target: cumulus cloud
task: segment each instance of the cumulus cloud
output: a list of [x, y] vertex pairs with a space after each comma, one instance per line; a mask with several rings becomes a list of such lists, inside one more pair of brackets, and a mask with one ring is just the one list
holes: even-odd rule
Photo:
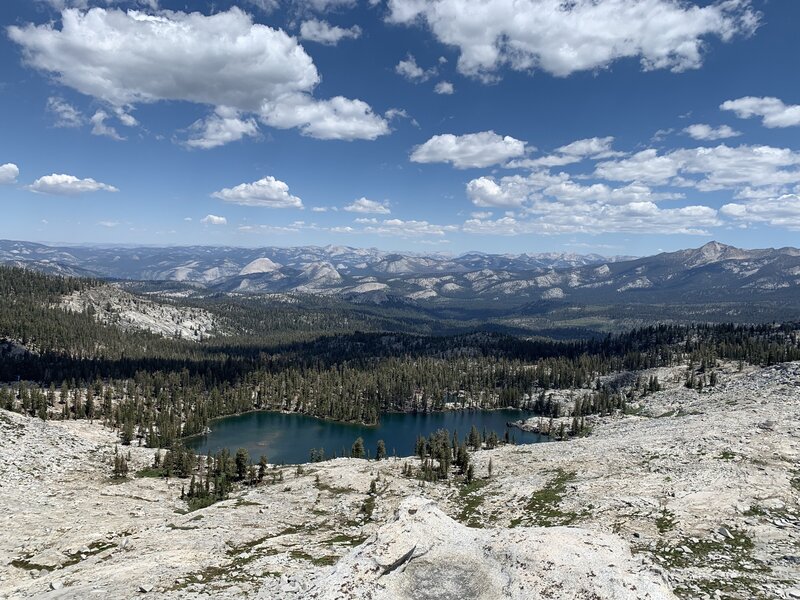
[[694, 139], [705, 141], [712, 141], [740, 136], [742, 134], [727, 125], [723, 125], [717, 128], [714, 128], [707, 124], [694, 124], [684, 129], [684, 132]]
[[463, 226], [464, 232], [497, 235], [587, 233], [597, 234], [606, 232], [706, 234], [707, 228], [721, 224], [716, 211], [710, 207], [695, 205], [672, 208], [661, 208], [659, 202], [683, 200], [683, 194], [666, 191], [658, 191], [640, 183], [632, 183], [616, 187], [600, 183], [585, 184], [573, 181], [567, 173], [553, 174], [543, 169], [526, 175], [505, 176], [499, 179], [485, 176], [474, 179], [466, 185], [467, 195], [475, 206], [487, 208], [506, 209], [505, 215], [494, 219], [486, 212], [473, 213]]
[[442, 95], [451, 95], [455, 92], [454, 86], [451, 82], [445, 81], [441, 81], [436, 84], [434, 88], [434, 93]]
[[480, 132], [458, 136], [451, 134], [435, 135], [424, 143], [414, 148], [410, 157], [411, 162], [425, 163], [447, 162], [460, 169], [476, 167], [483, 167], [503, 163], [512, 158], [523, 156], [526, 151], [526, 143], [509, 136], [501, 136], [492, 131]]
[[732, 203], [726, 204], [720, 209], [720, 213], [733, 220], [745, 223], [758, 223], [767, 224], [774, 227], [780, 227], [800, 232], [800, 197], [796, 194], [786, 194], [778, 197], [756, 200], [745, 203]]
[[113, 107], [125, 125], [126, 107], [163, 101], [184, 101], [217, 107], [225, 107], [258, 116], [266, 125], [282, 128], [299, 127], [305, 135], [327, 139], [371, 139], [389, 132], [388, 124], [363, 101], [338, 97], [320, 101], [311, 94], [321, 79], [313, 61], [296, 39], [281, 30], [255, 23], [247, 13], [235, 7], [227, 11], [209, 15], [162, 10], [155, 14], [114, 9], [93, 8], [86, 11], [67, 9], [62, 12], [60, 29], [53, 24], [14, 26], [8, 28], [9, 37], [21, 47], [26, 64], [52, 75], [62, 84]]
[[208, 214], [199, 221], [202, 223], [208, 225], [227, 225], [227, 219], [223, 216], [219, 216], [211, 214]]
[[761, 117], [763, 125], [769, 128], [782, 128], [800, 125], [800, 105], [788, 105], [778, 98], [772, 97], [744, 97], [734, 100], [726, 101], [719, 107], [723, 110], [732, 111], [741, 118]]
[[81, 179], [71, 175], [63, 174], [52, 174], [39, 178], [26, 188], [34, 192], [55, 195], [73, 196], [88, 193], [104, 191], [109, 192], [116, 192], [120, 191], [116, 187], [103, 183], [97, 181], [91, 178]]
[[290, 194], [288, 184], [271, 176], [266, 177], [253, 183], [244, 183], [231, 188], [226, 188], [212, 194], [212, 196], [227, 202], [247, 206], [274, 208], [304, 208], [301, 199]]
[[526, 199], [526, 194], [516, 194], [511, 190], [498, 184], [493, 178], [487, 177], [479, 177], [468, 182], [467, 187], [467, 194], [471, 201], [477, 206], [483, 207], [514, 208], [521, 206]]
[[391, 211], [385, 202], [382, 203], [362, 197], [345, 206], [343, 210], [350, 212], [369, 214], [389, 214]]
[[644, 150], [624, 159], [599, 163], [595, 171], [595, 177], [615, 181], [635, 181], [658, 185], [668, 184], [691, 187], [704, 191], [710, 191], [743, 187], [781, 186], [800, 183], [800, 153], [791, 150], [764, 146], [741, 145], [735, 148], [722, 144], [715, 147], [679, 148], [660, 155], [656, 149]]
[[589, 158], [596, 160], [620, 156], [624, 154], [611, 148], [615, 137], [612, 136], [579, 139], [558, 148], [552, 154], [530, 159], [528, 158], [509, 162], [506, 166], [510, 168], [548, 168], [573, 164]]
[[638, 58], [644, 70], [667, 69], [678, 72], [702, 66], [705, 41], [712, 37], [728, 42], [738, 35], [750, 35], [759, 25], [759, 15], [751, 9], [749, 0], [730, 0], [701, 6], [673, 0], [540, 0], [389, 0], [389, 22], [408, 24], [426, 23], [439, 41], [460, 50], [458, 68], [463, 74], [489, 79], [496, 78], [496, 71], [504, 64], [517, 71], [542, 70], [557, 76], [567, 76], [574, 72], [604, 68], [620, 58]]
[[481, 207], [508, 208], [518, 208], [529, 207], [534, 201], [550, 198], [562, 203], [601, 202], [605, 204], [622, 204], [634, 202], [654, 202], [682, 198], [680, 194], [655, 191], [643, 184], [630, 184], [616, 188], [600, 183], [584, 185], [571, 180], [568, 174], [562, 173], [555, 175], [541, 169], [525, 176], [519, 175], [507, 176], [498, 180], [484, 176], [471, 180], [466, 187], [467, 195], [474, 205]]
[[719, 226], [720, 222], [714, 209], [703, 206], [691, 206], [676, 208], [662, 209], [654, 203], [645, 201], [616, 205], [608, 205], [592, 203], [566, 204], [555, 202], [544, 203], [530, 211], [528, 219], [509, 216], [496, 219], [469, 219], [464, 223], [463, 230], [468, 233], [498, 235], [538, 234], [542, 235], [579, 233], [596, 234], [608, 232], [617, 233], [643, 233], [708, 235], [707, 227]]
[[55, 118], [55, 126], [61, 128], [74, 128], [82, 126], [85, 120], [81, 112], [62, 98], [56, 97], [49, 97], [47, 103], [47, 109]]
[[390, 129], [387, 120], [374, 113], [368, 104], [360, 100], [353, 100], [338, 96], [325, 100], [316, 100], [307, 95], [297, 94], [281, 98], [280, 101], [264, 103], [262, 113], [262, 120], [269, 125], [280, 129], [299, 128], [302, 134], [313, 138], [329, 140], [351, 140], [358, 139], [373, 140], [388, 133]]
[[414, 56], [409, 53], [406, 58], [400, 61], [395, 68], [395, 72], [410, 81], [416, 83], [420, 83], [426, 81], [436, 74], [436, 69], [432, 67], [426, 70], [422, 68], [418, 65]]
[[0, 164], [0, 185], [8, 184], [12, 184], [16, 183], [19, 173], [19, 169], [16, 164], [10, 163]]
[[238, 110], [227, 107], [217, 107], [214, 114], [193, 123], [189, 128], [189, 137], [184, 143], [187, 147], [205, 149], [210, 149], [240, 140], [245, 137], [255, 137], [259, 135], [258, 126], [254, 118], [243, 118]]
[[315, 19], [311, 19], [301, 23], [300, 36], [303, 39], [320, 43], [326, 45], [335, 45], [343, 39], [358, 39], [361, 35], [361, 29], [357, 24], [349, 28], [344, 28], [337, 26], [330, 25], [328, 22]]

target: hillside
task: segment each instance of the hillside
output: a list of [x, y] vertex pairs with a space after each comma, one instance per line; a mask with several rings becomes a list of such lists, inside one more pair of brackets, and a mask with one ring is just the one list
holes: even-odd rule
[[[116, 435], [96, 421], [43, 422], [2, 411], [0, 417], [0, 514], [6, 515], [0, 551], [8, 559], [0, 576], [0, 596], [82, 598], [90, 595], [167, 598], [419, 598], [422, 589], [448, 597], [495, 597], [510, 582], [555, 598], [723, 598], [742, 599], [792, 598], [798, 595], [796, 554], [800, 539], [800, 428], [800, 363], [763, 368], [723, 369], [720, 386], [700, 392], [685, 389], [669, 368], [655, 372], [668, 388], [644, 398], [638, 415], [603, 419], [588, 437], [565, 442], [503, 447], [474, 453], [478, 482], [470, 487], [445, 483], [424, 485], [402, 474], [404, 466], [419, 459], [374, 461], [342, 459], [307, 465], [300, 471], [284, 468], [284, 482], [240, 489], [227, 501], [184, 515], [180, 481], [132, 477], [119, 483], [109, 479]], [[132, 472], [151, 465], [153, 450], [130, 447]], [[374, 506], [366, 517], [361, 508], [370, 497]], [[378, 481], [376, 494], [368, 493], [373, 480]]]
[[693, 305], [698, 316], [708, 311], [711, 321], [729, 313], [737, 322], [749, 318], [757, 321], [786, 320], [786, 312], [800, 308], [800, 250], [792, 248], [745, 250], [713, 242], [698, 248], [639, 258], [565, 254], [501, 255], [470, 253], [459, 256], [400, 254], [343, 247], [258, 248], [254, 249], [223, 247], [129, 248], [81, 247], [60, 248], [22, 242], [0, 241], [0, 264], [26, 267], [55, 274], [145, 282], [175, 296], [198, 298], [246, 295], [336, 297], [355, 303], [407, 305], [411, 310], [458, 311], [462, 321], [471, 310], [495, 317], [527, 317], [563, 307], [664, 306]]

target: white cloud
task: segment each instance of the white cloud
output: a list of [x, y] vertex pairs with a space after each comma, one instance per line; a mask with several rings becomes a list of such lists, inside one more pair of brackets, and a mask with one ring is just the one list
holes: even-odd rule
[[12, 184], [16, 183], [19, 173], [19, 169], [16, 164], [11, 163], [8, 163], [0, 165], [0, 185], [8, 184]]
[[99, 220], [98, 225], [106, 228], [112, 228], [116, 227], [120, 225], [120, 222], [116, 221], [103, 220], [105, 221], [100, 221]]
[[584, 158], [575, 155], [557, 154], [552, 154], [534, 158], [527, 158], [509, 161], [504, 167], [515, 169], [513, 168], [530, 169], [549, 168], [568, 165], [580, 162]]
[[532, 198], [534, 194], [540, 194], [546, 188], [560, 183], [569, 178], [565, 175], [552, 175], [546, 171], [535, 171], [526, 176], [517, 175], [504, 177], [498, 182], [493, 178], [484, 176], [471, 180], [466, 187], [467, 195], [474, 205], [481, 207], [514, 208], [521, 207]]
[[74, 176], [65, 174], [53, 174], [39, 178], [26, 188], [37, 193], [71, 196], [101, 191], [114, 192], [120, 191], [115, 187], [107, 184], [98, 182], [92, 178], [80, 179]]
[[581, 233], [627, 232], [632, 233], [682, 233], [689, 234], [706, 233], [708, 227], [719, 225], [716, 210], [705, 206], [688, 206], [664, 209], [658, 206], [659, 202], [683, 199], [682, 194], [656, 191], [645, 185], [634, 183], [618, 187], [612, 187], [602, 183], [583, 184], [572, 181], [566, 173], [554, 175], [545, 170], [533, 172], [526, 176], [519, 175], [507, 176], [498, 180], [488, 177], [475, 178], [467, 184], [467, 194], [474, 206], [513, 209], [502, 217], [493, 220], [487, 212], [473, 213], [463, 226], [464, 232], [498, 235]]
[[206, 149], [218, 147], [241, 139], [245, 137], [255, 137], [259, 135], [258, 126], [254, 118], [242, 118], [238, 110], [226, 107], [218, 107], [213, 114], [192, 124], [189, 128], [189, 137], [184, 143], [187, 147]]
[[666, 184], [679, 173], [680, 164], [670, 156], [659, 156], [657, 149], [646, 149], [620, 161], [609, 161], [598, 164], [594, 176], [614, 181], [637, 181], [655, 184]]
[[56, 117], [55, 126], [62, 128], [74, 128], [82, 126], [85, 120], [80, 111], [70, 104], [61, 98], [57, 97], [49, 97], [47, 103], [47, 109]]
[[385, 119], [390, 122], [396, 119], [408, 119], [413, 126], [419, 127], [419, 123], [415, 118], [408, 114], [405, 109], [393, 108], [389, 108], [384, 114]]
[[411, 162], [424, 163], [448, 162], [457, 168], [462, 169], [474, 167], [484, 167], [505, 162], [509, 159], [524, 155], [526, 151], [526, 143], [509, 136], [501, 136], [492, 131], [482, 132], [458, 136], [451, 134], [435, 135], [423, 144], [414, 148], [410, 157]]
[[432, 68], [425, 70], [418, 65], [414, 56], [409, 53], [406, 58], [400, 61], [395, 68], [395, 72], [410, 81], [416, 83], [420, 83], [426, 81], [436, 74], [436, 69]]
[[726, 101], [719, 107], [723, 110], [732, 111], [741, 118], [761, 117], [763, 125], [769, 128], [782, 128], [800, 125], [800, 105], [787, 105], [780, 99], [773, 97], [743, 97], [738, 99]]
[[281, 30], [255, 23], [247, 13], [235, 7], [212, 15], [166, 11], [151, 14], [135, 11], [95, 8], [85, 11], [67, 9], [62, 12], [61, 30], [51, 24], [8, 27], [8, 35], [21, 47], [26, 64], [55, 76], [60, 83], [114, 107], [124, 125], [125, 107], [162, 101], [184, 101], [217, 107], [227, 107], [258, 115], [264, 123], [281, 128], [299, 127], [305, 135], [327, 139], [371, 139], [389, 132], [388, 124], [364, 102], [340, 97], [319, 101], [310, 94], [321, 80], [313, 61], [296, 39]]
[[525, 196], [517, 196], [502, 188], [494, 179], [487, 177], [480, 177], [467, 183], [467, 195], [476, 206], [485, 207], [520, 207], [525, 200]]
[[326, 13], [338, 10], [343, 8], [356, 6], [356, 0], [294, 0], [295, 8], [302, 12], [308, 11], [320, 13]]
[[434, 93], [442, 95], [452, 95], [455, 91], [454, 87], [452, 83], [447, 81], [441, 81], [436, 84], [434, 88]]
[[98, 110], [91, 118], [92, 128], [91, 133], [94, 135], [108, 137], [117, 141], [122, 141], [126, 139], [120, 135], [113, 126], [106, 125], [106, 121], [109, 117], [108, 113], [102, 110]]
[[275, 179], [272, 175], [252, 183], [244, 183], [231, 188], [226, 188], [212, 194], [212, 196], [230, 203], [248, 206], [274, 208], [303, 208], [301, 199], [290, 194], [288, 185], [282, 181]]
[[771, 147], [742, 145], [733, 148], [723, 144], [714, 147], [704, 147], [674, 150], [661, 155], [654, 149], [647, 149], [622, 160], [602, 162], [597, 165], [595, 177], [615, 181], [635, 181], [659, 185], [668, 184], [691, 187], [704, 191], [750, 187], [779, 186], [800, 183], [800, 153], [791, 150]]
[[361, 35], [361, 29], [357, 24], [349, 28], [344, 28], [337, 26], [333, 26], [325, 21], [315, 19], [311, 19], [301, 23], [300, 34], [300, 38], [316, 42], [326, 45], [335, 45], [343, 39], [358, 39]]
[[506, 166], [510, 168], [528, 168], [537, 169], [542, 167], [549, 168], [577, 163], [588, 158], [596, 160], [624, 155], [612, 149], [614, 139], [613, 135], [605, 137], [596, 137], [580, 139], [560, 147], [552, 154], [532, 159], [522, 159], [509, 162]]
[[362, 197], [345, 206], [343, 210], [350, 212], [369, 214], [389, 214], [391, 211], [385, 202], [382, 203]]
[[611, 147], [614, 140], [613, 136], [595, 137], [577, 140], [566, 145], [559, 147], [556, 152], [572, 156], [602, 158], [617, 154]]
[[440, 237], [446, 235], [446, 233], [459, 230], [457, 226], [432, 224], [427, 221], [392, 219], [381, 220], [373, 219], [359, 219], [360, 223], [365, 226], [361, 228], [345, 227], [334, 227], [329, 230], [336, 233], [357, 233], [406, 238], [413, 238], [425, 236], [435, 236]]
[[319, 139], [334, 140], [351, 140], [358, 139], [373, 140], [380, 136], [387, 134], [390, 130], [387, 121], [382, 117], [374, 113], [368, 104], [360, 100], [353, 100], [338, 96], [326, 100], [318, 101], [303, 93], [281, 98], [279, 102], [265, 103], [262, 110], [262, 121], [271, 126], [284, 129], [298, 127], [303, 135]]
[[780, 227], [795, 231], [800, 231], [800, 197], [796, 194], [786, 194], [778, 197], [752, 201], [745, 203], [732, 203], [722, 206], [720, 213], [733, 220], [745, 223], [763, 223], [773, 227]]
[[558, 76], [566, 76], [574, 72], [604, 68], [620, 58], [638, 58], [644, 70], [669, 69], [677, 72], [701, 67], [706, 38], [714, 37], [729, 42], [735, 35], [750, 35], [758, 25], [759, 16], [751, 9], [749, 0], [731, 0], [699, 6], [673, 0], [540, 0], [389, 0], [389, 21], [403, 24], [426, 23], [441, 43], [459, 48], [458, 70], [464, 74], [489, 79], [495, 78], [497, 69], [504, 65], [519, 71], [542, 70]]
[[507, 216], [492, 220], [474, 218], [466, 221], [462, 229], [468, 233], [492, 235], [509, 235], [538, 234], [543, 235], [581, 233], [592, 234], [609, 233], [644, 233], [708, 235], [707, 227], [720, 225], [715, 209], [703, 206], [689, 206], [680, 208], [662, 209], [652, 202], [635, 202], [619, 205], [609, 205], [590, 203], [576, 205], [548, 202], [530, 212], [528, 219]]
[[727, 125], [723, 125], [717, 128], [714, 128], [707, 124], [694, 124], [685, 128], [684, 132], [694, 139], [705, 141], [712, 141], [740, 136], [742, 134]]
[[279, 7], [279, 2], [276, 0], [245, 0], [246, 3], [255, 7], [266, 14], [270, 14]]
[[211, 214], [208, 214], [199, 221], [202, 223], [208, 225], [227, 225], [227, 219], [223, 216], [219, 216]]

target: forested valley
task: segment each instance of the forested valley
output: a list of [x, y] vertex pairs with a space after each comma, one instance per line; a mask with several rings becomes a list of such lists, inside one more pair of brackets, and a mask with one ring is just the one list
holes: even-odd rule
[[[19, 269], [0, 268], [0, 338], [4, 339], [0, 369], [0, 406], [45, 418], [100, 419], [120, 431], [123, 444], [138, 441], [153, 447], [170, 447], [182, 437], [202, 432], [213, 418], [255, 410], [292, 411], [339, 421], [374, 423], [387, 411], [434, 411], [449, 408], [525, 407], [545, 416], [559, 416], [560, 405], [549, 400], [548, 390], [564, 389], [585, 390], [576, 417], [625, 408], [626, 394], [600, 381], [604, 375], [691, 362], [691, 386], [713, 383], [712, 369], [719, 358], [761, 365], [800, 359], [800, 339], [796, 325], [655, 325], [615, 335], [563, 341], [486, 332], [439, 336], [383, 331], [332, 334], [309, 323], [300, 337], [280, 325], [297, 320], [275, 310], [243, 326], [231, 320], [239, 335], [213, 337], [199, 343], [161, 337], [147, 332], [127, 332], [97, 322], [90, 311], [75, 314], [56, 308], [59, 296], [97, 284], [91, 280], [53, 277]], [[297, 312], [290, 304], [286, 312]]]

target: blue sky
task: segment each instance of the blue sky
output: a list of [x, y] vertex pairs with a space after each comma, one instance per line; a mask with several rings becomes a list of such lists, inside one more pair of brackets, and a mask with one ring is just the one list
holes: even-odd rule
[[175, 2], [168, 0], [7, 0], [0, 5], [0, 238], [76, 243], [282, 245], [337, 244], [401, 250], [519, 252], [561, 251], [640, 254], [700, 245], [712, 239], [745, 247], [796, 245], [800, 222], [800, 82], [798, 74], [800, 3], [784, 1], [577, 0], [569, 6], [559, 0], [265, 0]]

